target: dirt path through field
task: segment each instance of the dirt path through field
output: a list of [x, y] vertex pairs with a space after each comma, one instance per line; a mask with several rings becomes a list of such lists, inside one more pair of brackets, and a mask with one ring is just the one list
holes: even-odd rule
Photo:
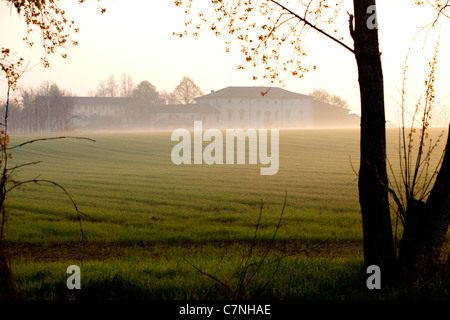
[[[28, 261], [43, 262], [50, 262], [74, 260], [81, 260], [85, 261], [94, 260], [100, 261], [115, 257], [119, 258], [130, 254], [130, 250], [141, 250], [149, 254], [161, 255], [161, 249], [167, 249], [171, 247], [186, 248], [190, 250], [201, 250], [208, 246], [212, 246], [225, 249], [229, 246], [244, 243], [216, 241], [217, 242], [199, 243], [159, 243], [153, 244], [131, 243], [118, 243], [110, 244], [89, 242], [84, 244], [80, 243], [58, 244], [13, 243], [7, 244], [6, 251], [11, 259], [17, 259], [22, 258]], [[363, 252], [363, 246], [362, 241], [334, 241], [330, 242], [309, 241], [305, 242], [276, 243], [271, 248], [272, 252], [282, 252], [288, 255], [315, 257], [323, 257], [336, 258], [350, 256], [362, 256]], [[267, 244], [263, 245], [259, 244], [256, 249], [262, 249], [267, 248]]]

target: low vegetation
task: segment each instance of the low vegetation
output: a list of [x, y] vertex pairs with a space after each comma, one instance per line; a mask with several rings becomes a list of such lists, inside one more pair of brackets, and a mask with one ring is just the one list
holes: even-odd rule
[[[171, 147], [170, 133], [88, 133], [96, 142], [54, 140], [40, 144], [36, 143], [15, 150], [12, 160], [19, 164], [37, 161], [44, 161], [36, 165], [24, 167], [14, 178], [18, 181], [39, 178], [48, 178], [64, 186], [84, 214], [81, 225], [70, 201], [62, 191], [49, 185], [28, 184], [12, 193], [8, 201], [9, 218], [6, 238], [17, 286], [25, 299], [215, 299], [230, 298], [225, 287], [232, 289], [239, 285], [243, 263], [246, 257], [257, 264], [264, 256], [276, 229], [275, 241], [257, 273], [246, 283], [238, 298], [301, 299], [397, 299], [406, 297], [448, 299], [448, 279], [438, 273], [417, 287], [394, 291], [386, 288], [382, 293], [367, 289], [362, 257], [362, 232], [355, 168], [359, 168], [358, 129], [330, 130], [280, 131], [280, 169], [276, 176], [263, 176], [259, 174], [260, 165], [174, 165], [170, 158]], [[71, 291], [66, 288], [66, 269], [71, 263], [81, 267], [82, 289]], [[398, 129], [388, 129], [389, 150], [395, 166]], [[15, 143], [28, 140], [30, 136], [12, 136]], [[277, 227], [287, 193], [281, 226]], [[250, 256], [248, 251], [254, 238], [255, 245]], [[441, 130], [430, 133], [439, 135]]]

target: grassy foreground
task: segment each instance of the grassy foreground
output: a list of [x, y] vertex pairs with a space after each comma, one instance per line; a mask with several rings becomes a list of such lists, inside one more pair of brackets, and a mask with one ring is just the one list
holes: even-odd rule
[[[442, 298], [442, 291], [435, 293], [433, 286], [416, 291], [375, 293], [367, 289], [365, 272], [362, 268], [362, 231], [357, 192], [357, 177], [352, 167], [359, 168], [359, 131], [355, 129], [340, 130], [304, 130], [280, 132], [280, 169], [275, 176], [260, 176], [260, 165], [174, 165], [169, 157], [175, 142], [170, 142], [170, 132], [152, 133], [81, 133], [97, 142], [69, 139], [37, 142], [14, 150], [12, 166], [37, 161], [42, 163], [25, 167], [14, 177], [19, 181], [34, 179], [51, 180], [63, 186], [71, 195], [84, 216], [81, 224], [71, 202], [62, 190], [47, 183], [29, 183], [11, 193], [8, 202], [9, 217], [7, 237], [17, 284], [26, 299], [189, 299], [254, 298], [285, 299], [393, 299], [411, 296], [418, 298], [424, 295]], [[238, 290], [246, 258], [258, 266], [276, 230], [276, 241], [255, 275], [249, 270], [243, 290]], [[67, 267], [74, 264], [82, 268], [82, 289], [73, 291], [66, 289]], [[390, 147], [388, 151], [396, 160], [397, 130], [388, 130]], [[16, 136], [12, 138], [12, 145], [37, 137]], [[254, 251], [248, 255], [257, 225], [258, 229]], [[281, 225], [277, 228], [286, 193], [286, 204]], [[261, 211], [261, 221], [257, 223]]]

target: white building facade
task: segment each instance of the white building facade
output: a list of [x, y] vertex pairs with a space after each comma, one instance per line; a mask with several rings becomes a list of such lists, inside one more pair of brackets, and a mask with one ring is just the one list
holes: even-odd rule
[[204, 128], [217, 128], [221, 129], [230, 128], [307, 128], [359, 126], [359, 115], [349, 114], [350, 110], [316, 101], [311, 96], [300, 94], [279, 88], [259, 87], [227, 87], [196, 98], [196, 103], [187, 105], [157, 105], [153, 104], [136, 106], [131, 98], [105, 97], [73, 97], [73, 119], [72, 123], [74, 128], [99, 129], [105, 128], [112, 129], [131, 129], [172, 130], [178, 128], [192, 128], [195, 120], [201, 120]]
[[217, 91], [213, 91], [209, 94], [196, 98], [197, 103], [209, 104], [220, 112], [220, 124], [222, 127], [283, 128], [307, 128], [313, 126], [313, 97], [292, 92], [279, 88], [255, 87], [228, 87]]

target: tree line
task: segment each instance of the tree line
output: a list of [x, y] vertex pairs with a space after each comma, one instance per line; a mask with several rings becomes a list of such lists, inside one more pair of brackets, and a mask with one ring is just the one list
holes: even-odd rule
[[[9, 120], [9, 130], [13, 133], [29, 133], [62, 132], [73, 129], [73, 119], [81, 117], [74, 112], [75, 102], [73, 98], [75, 95], [71, 92], [61, 88], [55, 83], [46, 82], [41, 83], [37, 88], [25, 88], [20, 91], [20, 95], [16, 102], [10, 104], [8, 114]], [[191, 78], [184, 76], [172, 92], [160, 91], [149, 80], [144, 80], [136, 85], [130, 75], [121, 74], [119, 83], [112, 74], [106, 81], [101, 80], [96, 90], [90, 90], [87, 96], [100, 97], [124, 97], [129, 98], [122, 120], [126, 122], [134, 123], [140, 120], [145, 106], [152, 104], [187, 104], [194, 103], [196, 97], [203, 95], [202, 91]], [[4, 117], [5, 109], [5, 103], [0, 103], [0, 116]]]
[[[73, 94], [59, 87], [56, 83], [43, 82], [38, 88], [29, 88], [21, 90], [20, 97], [16, 102], [9, 105], [8, 115], [9, 123], [8, 123], [10, 132], [17, 133], [24, 133], [33, 132], [37, 133], [46, 132], [58, 132], [70, 130], [72, 121], [74, 117], [72, 112], [74, 103], [72, 98]], [[2, 103], [0, 110], [1, 117], [4, 118], [5, 114], [5, 103]]]
[[166, 90], [157, 90], [156, 86], [147, 80], [142, 81], [136, 85], [133, 80], [131, 75], [127, 74], [121, 74], [117, 82], [114, 75], [110, 75], [107, 80], [100, 80], [96, 91], [90, 90], [88, 94], [90, 96], [103, 97], [134, 97], [148, 103], [159, 104], [188, 104], [195, 103], [195, 98], [204, 94], [202, 91], [195, 83], [192, 79], [185, 75], [171, 93]]

